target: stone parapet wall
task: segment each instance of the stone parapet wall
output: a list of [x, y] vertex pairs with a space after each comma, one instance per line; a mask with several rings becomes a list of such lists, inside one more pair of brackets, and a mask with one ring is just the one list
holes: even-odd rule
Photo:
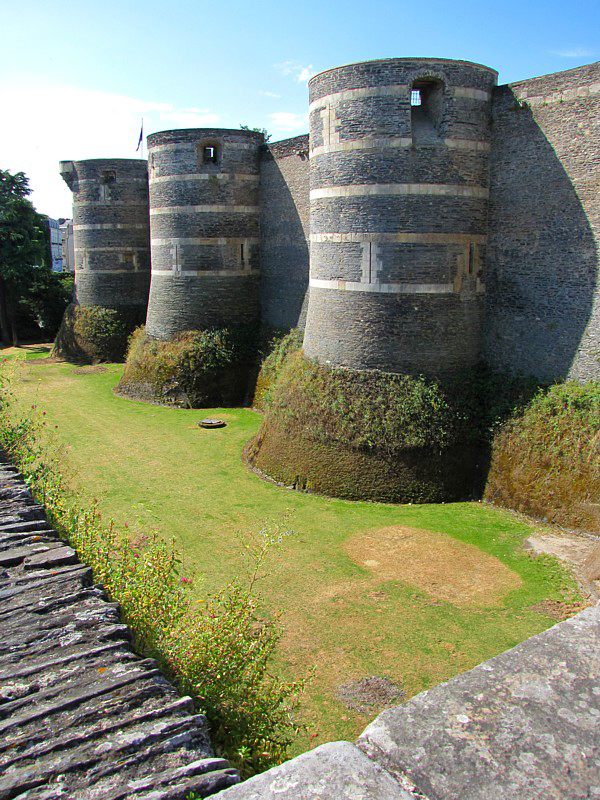
[[151, 659], [142, 659], [131, 650], [131, 631], [122, 622], [117, 604], [109, 602], [102, 587], [94, 585], [91, 570], [79, 562], [76, 554], [50, 526], [41, 507], [32, 498], [20, 474], [3, 460], [0, 464], [0, 618], [3, 632], [0, 653], [0, 797], [68, 798], [74, 800], [138, 798], [142, 800], [185, 800], [193, 793], [202, 798], [240, 781], [225, 759], [214, 757], [204, 716], [195, 713], [192, 698], [179, 696]]
[[322, 800], [329, 797], [338, 800], [467, 800], [522, 800], [557, 799], [582, 800], [600, 795], [600, 699], [597, 686], [600, 678], [600, 605], [594, 606], [459, 676], [382, 713], [365, 730], [356, 743], [342, 742], [328, 743], [217, 795], [224, 800]]

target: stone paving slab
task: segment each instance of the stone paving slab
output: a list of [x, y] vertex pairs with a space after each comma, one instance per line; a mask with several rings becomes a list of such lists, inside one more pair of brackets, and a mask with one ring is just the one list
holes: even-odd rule
[[444, 684], [424, 692], [400, 706], [383, 712], [367, 727], [355, 745], [345, 742], [327, 744], [218, 795], [226, 800], [409, 800], [600, 800], [600, 605], [586, 610]]
[[101, 587], [94, 586], [90, 569], [78, 563], [74, 551], [51, 529], [15, 468], [0, 462], [0, 799], [60, 800], [183, 800], [192, 792], [202, 798], [239, 782], [239, 775], [223, 760], [213, 756], [204, 716], [195, 714], [192, 699], [179, 696], [152, 659], [142, 659], [131, 650], [129, 629], [121, 621], [117, 604], [109, 603]]
[[446, 683], [420, 694], [402, 706], [384, 712], [362, 733], [357, 746], [392, 773], [406, 776], [432, 800], [459, 798], [463, 800], [576, 800], [600, 797], [600, 604], [584, 611]]
[[321, 746], [279, 766], [246, 781], [242, 784], [219, 794], [219, 800], [262, 800], [274, 798], [278, 800], [318, 800], [323, 797], [338, 800], [414, 800], [414, 796], [405, 792], [393, 777], [349, 742], [333, 742]]

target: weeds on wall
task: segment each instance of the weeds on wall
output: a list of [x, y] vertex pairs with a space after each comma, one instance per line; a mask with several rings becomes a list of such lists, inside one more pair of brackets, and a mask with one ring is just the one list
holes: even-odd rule
[[263, 348], [263, 358], [255, 385], [253, 406], [259, 409], [264, 409], [268, 407], [271, 401], [274, 388], [278, 381], [287, 359], [290, 354], [297, 351], [301, 348], [303, 339], [303, 331], [295, 328], [288, 332], [282, 331], [271, 332]]
[[[96, 508], [82, 508], [69, 495], [59, 467], [59, 457], [39, 408], [21, 409], [11, 392], [6, 367], [0, 387], [0, 444], [23, 475], [37, 500], [45, 506], [51, 525], [76, 549], [81, 561], [92, 568], [95, 580], [103, 585], [109, 597], [120, 604], [124, 621], [131, 626], [137, 651], [156, 660], [181, 691], [193, 697], [198, 711], [206, 715], [210, 728], [212, 744], [217, 754], [227, 757], [246, 777], [283, 761], [288, 747], [300, 729], [296, 714], [304, 681], [284, 682], [271, 674], [270, 665], [282, 632], [277, 620], [263, 618], [254, 589], [255, 580], [231, 583], [218, 592], [201, 600], [190, 589], [193, 578], [185, 574], [173, 542], [166, 542], [154, 534], [132, 541], [128, 532], [102, 519]], [[257, 556], [256, 565], [260, 571], [268, 548], [283, 534], [277, 526], [267, 526], [249, 540], [246, 551]]]

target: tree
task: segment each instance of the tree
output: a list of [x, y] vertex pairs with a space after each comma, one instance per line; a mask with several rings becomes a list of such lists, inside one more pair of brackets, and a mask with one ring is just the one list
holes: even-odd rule
[[271, 134], [268, 133], [266, 128], [256, 127], [251, 127], [247, 125], [240, 124], [240, 129], [245, 131], [249, 131], [253, 132], [262, 133], [264, 137], [264, 143], [268, 143], [271, 138]]
[[44, 264], [45, 252], [44, 218], [35, 209], [33, 205], [27, 198], [31, 191], [26, 177], [22, 171], [14, 174], [0, 169], [0, 326], [4, 343], [16, 345], [18, 341], [17, 312], [20, 298], [24, 296], [33, 279], [34, 270]]

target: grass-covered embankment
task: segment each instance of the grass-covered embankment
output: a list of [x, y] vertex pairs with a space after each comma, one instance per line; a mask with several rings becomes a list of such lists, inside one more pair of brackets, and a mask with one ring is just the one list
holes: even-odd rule
[[491, 463], [485, 493], [487, 500], [563, 525], [581, 528], [596, 532], [600, 530], [600, 384], [593, 382], [582, 385], [574, 382], [552, 386], [547, 392], [540, 392], [525, 409], [523, 413], [506, 423], [494, 438]]
[[[291, 340], [283, 340], [266, 361], [268, 390], [260, 395], [266, 416], [256, 437], [245, 450], [250, 465], [285, 485], [336, 497], [391, 502], [449, 502], [481, 496], [488, 464], [491, 434], [498, 422], [531, 395], [531, 382], [499, 379], [482, 369], [468, 370], [443, 383], [423, 377], [329, 367], [306, 359], [300, 351], [290, 352]], [[258, 386], [265, 380], [260, 372]]]
[[24, 408], [35, 404], [46, 411], [45, 419], [62, 447], [61, 464], [80, 503], [96, 500], [103, 516], [137, 537], [155, 529], [166, 541], [173, 537], [183, 555], [182, 578], [195, 573], [203, 577], [191, 585], [200, 600], [237, 576], [244, 580], [248, 540], [270, 520], [295, 531], [271, 552], [258, 585], [264, 617], [269, 618], [281, 608], [285, 631], [277, 658], [278, 669], [289, 679], [304, 675], [311, 664], [316, 666], [315, 676], [305, 695], [303, 717], [310, 730], [297, 738], [291, 754], [332, 739], [353, 739], [379, 710], [375, 705], [362, 713], [346, 708], [338, 698], [339, 685], [371, 675], [385, 675], [409, 696], [462, 672], [549, 626], [554, 621], [543, 611], [546, 600], [569, 604], [578, 598], [573, 582], [553, 559], [531, 559], [520, 546], [532, 529], [522, 518], [477, 503], [400, 505], [348, 501], [289, 491], [262, 480], [245, 468], [240, 457], [245, 443], [258, 432], [260, 415], [247, 409], [219, 408], [204, 412], [224, 418], [228, 427], [207, 431], [198, 427], [199, 412], [128, 401], [112, 394], [122, 369], [117, 365], [80, 370], [70, 365], [41, 362], [23, 364], [14, 387]]
[[147, 336], [143, 327], [138, 328], [131, 337], [124, 372], [116, 391], [121, 395], [148, 402], [191, 408], [200, 408], [212, 405], [242, 405], [249, 390], [249, 382], [256, 359], [257, 330], [255, 326], [236, 326], [222, 329], [182, 332], [164, 341]]

